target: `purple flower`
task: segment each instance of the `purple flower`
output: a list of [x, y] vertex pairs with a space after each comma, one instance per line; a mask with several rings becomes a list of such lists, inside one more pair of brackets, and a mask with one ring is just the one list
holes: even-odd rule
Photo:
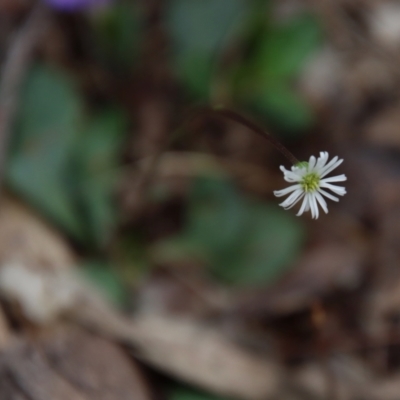
[[54, 8], [64, 11], [76, 11], [78, 10], [94, 8], [106, 5], [112, 2], [114, 0], [44, 0], [45, 3]]

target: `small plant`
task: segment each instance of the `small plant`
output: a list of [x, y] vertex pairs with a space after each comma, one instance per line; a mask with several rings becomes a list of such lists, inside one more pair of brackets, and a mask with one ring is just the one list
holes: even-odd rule
[[291, 170], [287, 170], [284, 166], [280, 167], [284, 174], [284, 178], [287, 182], [296, 183], [287, 188], [278, 191], [274, 191], [275, 196], [280, 197], [292, 193], [285, 201], [280, 204], [283, 208], [288, 209], [292, 207], [303, 198], [303, 202], [297, 215], [299, 216], [310, 209], [312, 218], [318, 219], [319, 214], [318, 204], [328, 214], [327, 204], [323, 196], [337, 202], [339, 199], [326, 191], [322, 188], [328, 189], [338, 195], [342, 196], [347, 193], [344, 187], [333, 185], [332, 182], [337, 182], [346, 181], [346, 177], [344, 174], [327, 178], [324, 177], [339, 166], [344, 161], [336, 156], [331, 161], [327, 163], [329, 156], [327, 152], [321, 152], [317, 160], [314, 156], [310, 157], [309, 162], [302, 162], [292, 166]]
[[289, 194], [291, 195], [279, 205], [288, 210], [302, 199], [303, 201], [297, 216], [301, 215], [305, 212], [310, 211], [313, 219], [319, 218], [319, 205], [323, 209], [325, 213], [328, 213], [327, 204], [323, 196], [337, 202], [340, 199], [323, 189], [327, 189], [338, 195], [342, 196], [346, 194], [345, 188], [341, 186], [337, 186], [331, 183], [346, 181], [347, 177], [344, 174], [331, 177], [325, 178], [328, 174], [340, 165], [344, 161], [336, 156], [328, 163], [329, 154], [326, 152], [320, 152], [320, 157], [311, 156], [308, 162], [304, 161], [300, 162], [294, 155], [275, 138], [256, 124], [239, 114], [233, 111], [221, 108], [208, 110], [244, 125], [265, 138], [293, 164], [290, 171], [283, 166], [279, 167], [283, 172], [285, 181], [295, 184], [281, 190], [274, 191], [275, 196], [280, 197]]

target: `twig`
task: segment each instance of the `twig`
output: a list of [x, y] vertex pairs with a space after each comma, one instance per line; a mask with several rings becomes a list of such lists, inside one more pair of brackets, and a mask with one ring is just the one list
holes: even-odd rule
[[0, 185], [4, 176], [4, 170], [8, 145], [11, 135], [13, 125], [18, 107], [18, 99], [21, 85], [29, 67], [35, 48], [45, 29], [46, 25], [46, 9], [40, 4], [33, 9], [33, 10], [20, 30], [16, 34], [11, 42], [9, 51], [2, 69], [0, 76]]

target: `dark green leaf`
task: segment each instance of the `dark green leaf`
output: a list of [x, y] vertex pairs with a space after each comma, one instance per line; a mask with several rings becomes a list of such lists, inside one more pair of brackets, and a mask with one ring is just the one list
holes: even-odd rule
[[7, 172], [7, 179], [12, 188], [40, 208], [69, 232], [77, 237], [81, 235], [80, 222], [69, 199], [69, 188], [64, 184], [70, 155], [77, 134], [81, 109], [81, 101], [70, 82], [65, 76], [42, 66], [36, 66], [29, 75], [21, 97], [21, 102], [11, 155], [9, 160]]
[[279, 131], [292, 134], [299, 134], [309, 128], [313, 121], [313, 115], [312, 110], [305, 100], [300, 97], [294, 88], [294, 81], [307, 61], [318, 48], [321, 42], [322, 34], [316, 19], [310, 15], [302, 14], [284, 22], [271, 22], [260, 26], [260, 32], [256, 37], [254, 46], [248, 57], [236, 71], [234, 77], [235, 93], [236, 101], [251, 107], [270, 123], [274, 127]]
[[202, 179], [197, 182], [190, 197], [187, 224], [182, 234], [161, 244], [158, 249], [168, 260], [191, 256], [204, 260], [214, 275], [225, 283], [237, 285], [259, 285], [271, 283], [285, 272], [299, 252], [304, 238], [304, 230], [299, 220], [275, 206], [270, 206], [243, 196], [227, 181]]
[[273, 85], [273, 84], [266, 87], [264, 92], [257, 100], [256, 107], [262, 115], [266, 116], [268, 120], [271, 124], [284, 131], [294, 133], [298, 133], [307, 128], [312, 124], [314, 117], [310, 106], [292, 89], [288, 86], [284, 85]]
[[78, 147], [77, 152], [78, 164], [77, 168], [78, 180], [78, 194], [81, 198], [87, 219], [89, 234], [98, 246], [104, 245], [113, 232], [114, 225], [117, 220], [116, 210], [112, 200], [117, 179], [117, 171], [118, 161], [126, 128], [126, 121], [123, 115], [116, 111], [108, 110], [88, 121], [82, 134], [81, 140], [77, 143]]
[[258, 67], [258, 78], [261, 82], [268, 83], [285, 80], [291, 78], [299, 73], [308, 57], [317, 49], [321, 41], [321, 32], [316, 19], [308, 15], [303, 15], [293, 20], [287, 22], [283, 25], [277, 25], [266, 31], [262, 40], [256, 56], [255, 63]]
[[208, 97], [212, 72], [224, 46], [241, 27], [241, 23], [246, 16], [248, 7], [244, 0], [170, 0], [168, 9], [167, 22], [173, 45], [173, 54], [178, 76], [194, 94], [203, 98]]
[[242, 232], [248, 237], [243, 240], [242, 251], [234, 251], [234, 256], [230, 257], [229, 264], [222, 259], [213, 268], [214, 274], [226, 282], [234, 284], [247, 285], [254, 285], [273, 282], [285, 272], [299, 252], [304, 238], [304, 233], [300, 223], [285, 211], [274, 206], [265, 205], [261, 203], [252, 203], [248, 218], [248, 228]]

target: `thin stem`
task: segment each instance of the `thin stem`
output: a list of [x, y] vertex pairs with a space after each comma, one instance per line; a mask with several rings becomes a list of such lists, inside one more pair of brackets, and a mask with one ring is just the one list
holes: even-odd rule
[[240, 114], [234, 111], [228, 109], [220, 108], [212, 109], [214, 108], [205, 108], [200, 111], [200, 113], [215, 114], [219, 115], [236, 122], [241, 124], [245, 126], [254, 132], [260, 135], [266, 139], [294, 165], [298, 164], [299, 160], [285, 147], [275, 138], [272, 136], [265, 130], [247, 118]]

